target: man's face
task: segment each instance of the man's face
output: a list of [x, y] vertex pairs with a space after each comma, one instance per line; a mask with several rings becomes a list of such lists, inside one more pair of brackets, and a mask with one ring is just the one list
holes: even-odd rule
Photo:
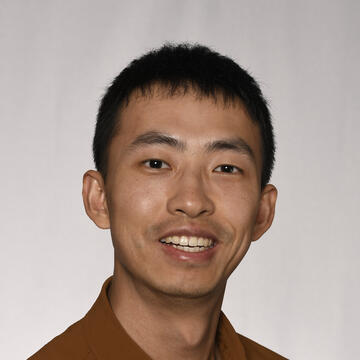
[[195, 297], [204, 295], [224, 288], [227, 279], [246, 253], [252, 240], [258, 238], [270, 225], [258, 225], [263, 221], [261, 213], [262, 197], [260, 186], [262, 164], [261, 159], [261, 139], [259, 129], [252, 121], [240, 102], [225, 106], [220, 97], [216, 103], [210, 98], [199, 99], [194, 93], [170, 97], [164, 96], [159, 91], [150, 97], [132, 96], [128, 106], [121, 111], [119, 132], [113, 139], [109, 148], [108, 171], [105, 188], [107, 210], [115, 252], [116, 266], [133, 281], [137, 281], [151, 289], [175, 296]]

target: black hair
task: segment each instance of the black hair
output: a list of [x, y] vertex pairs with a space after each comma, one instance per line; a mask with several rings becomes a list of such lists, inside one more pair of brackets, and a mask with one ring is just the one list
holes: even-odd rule
[[107, 90], [101, 101], [98, 113], [93, 145], [93, 155], [96, 168], [106, 180], [108, 149], [111, 141], [116, 133], [117, 127], [119, 110], [128, 104], [130, 96], [137, 90], [141, 91], [144, 96], [154, 85], [159, 84], [167, 89], [170, 96], [181, 90], [184, 94], [190, 90], [194, 90], [201, 96], [212, 97], [216, 100], [220, 93], [225, 103], [240, 100], [245, 106], [252, 120], [259, 126], [262, 139], [262, 167], [261, 184], [262, 188], [269, 182], [274, 164], [275, 144], [270, 112], [266, 101], [258, 84], [252, 76], [231, 59], [201, 45], [179, 44], [165, 44], [160, 48], [149, 52], [139, 58], [132, 61], [114, 80]]

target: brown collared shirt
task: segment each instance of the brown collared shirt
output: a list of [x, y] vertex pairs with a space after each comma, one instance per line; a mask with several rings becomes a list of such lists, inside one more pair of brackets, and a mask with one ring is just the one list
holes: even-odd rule
[[[132, 339], [126, 332], [117, 319], [111, 308], [107, 295], [107, 290], [112, 278], [111, 277], [105, 281], [99, 296], [94, 304], [87, 314], [80, 320], [72, 325], [64, 332], [52, 340], [36, 353], [27, 360], [123, 360], [127, 359], [134, 360], [152, 360]], [[285, 358], [241, 335], [237, 334], [228, 320], [223, 313], [221, 313], [217, 332], [217, 340], [221, 358], [225, 360], [280, 360]]]

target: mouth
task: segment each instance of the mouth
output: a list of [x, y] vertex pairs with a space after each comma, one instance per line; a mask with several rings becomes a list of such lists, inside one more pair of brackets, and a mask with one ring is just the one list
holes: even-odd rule
[[160, 239], [160, 242], [163, 244], [185, 252], [197, 253], [202, 252], [209, 250], [213, 248], [215, 244], [214, 240], [204, 237], [190, 236], [183, 235], [179, 236], [170, 236]]

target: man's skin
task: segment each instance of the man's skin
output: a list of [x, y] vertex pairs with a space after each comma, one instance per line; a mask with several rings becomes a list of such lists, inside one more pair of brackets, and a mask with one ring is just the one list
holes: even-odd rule
[[[272, 225], [277, 195], [276, 187], [269, 184], [261, 190], [261, 135], [258, 127], [250, 118], [244, 106], [238, 101], [225, 105], [221, 95], [216, 99], [201, 97], [195, 92], [168, 96], [162, 87], [156, 86], [151, 95], [143, 96], [138, 92], [133, 94], [128, 105], [121, 109], [119, 130], [110, 144], [108, 158], [108, 171], [105, 184], [100, 173], [92, 170], [85, 173], [83, 181], [83, 198], [87, 215], [101, 228], [110, 228], [115, 252], [114, 276], [109, 292], [110, 303], [116, 316], [130, 336], [150, 357], [160, 360], [200, 360], [219, 358], [215, 345], [215, 335], [227, 279], [245, 255], [252, 241], [257, 240]], [[169, 235], [183, 235], [211, 238], [215, 246], [199, 252], [186, 252], [159, 241]]]

